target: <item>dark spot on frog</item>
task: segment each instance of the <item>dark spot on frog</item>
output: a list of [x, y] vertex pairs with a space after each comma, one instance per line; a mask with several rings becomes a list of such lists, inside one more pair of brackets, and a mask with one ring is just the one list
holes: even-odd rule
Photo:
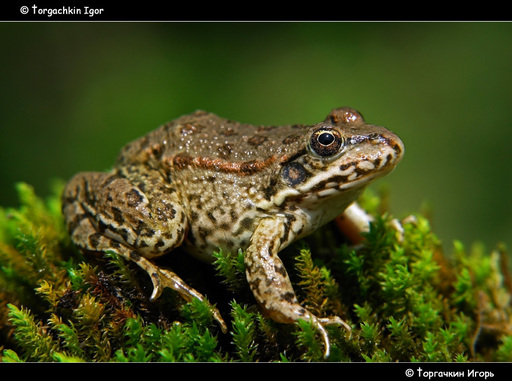
[[162, 156], [164, 150], [163, 149], [162, 145], [158, 144], [156, 144], [151, 147], [151, 152], [156, 159], [160, 159]]
[[118, 232], [121, 236], [124, 241], [124, 242], [128, 242], [129, 238], [129, 233], [128, 229], [124, 228], [119, 230], [118, 231]]
[[185, 154], [179, 154], [170, 159], [168, 164], [171, 164], [171, 166], [175, 166], [178, 169], [183, 169], [188, 166], [193, 162], [193, 158], [189, 155]]
[[247, 143], [252, 146], [257, 147], [259, 146], [268, 140], [268, 137], [266, 136], [259, 135], [255, 135], [248, 139]]
[[269, 184], [268, 186], [264, 188], [265, 199], [269, 201], [272, 197], [277, 191], [277, 187], [276, 187], [278, 182], [277, 178], [273, 177], [270, 180]]
[[144, 183], [141, 183], [137, 184], [138, 187], [141, 192], [145, 192], [146, 190], [146, 184]]
[[216, 218], [214, 216], [212, 212], [207, 212], [207, 215], [210, 220], [215, 223], [216, 222]]
[[108, 227], [108, 225], [101, 220], [99, 220], [98, 223], [97, 229], [102, 235], [105, 232]]
[[376, 141], [381, 140], [388, 141], [384, 137], [377, 133], [371, 133], [366, 136], [367, 140], [372, 141]]
[[288, 240], [290, 232], [291, 232], [291, 227], [292, 223], [296, 220], [296, 218], [293, 214], [289, 214], [287, 213], [286, 217], [287, 217], [284, 224], [284, 231], [282, 235], [279, 239], [281, 243], [285, 242]]
[[163, 221], [169, 221], [174, 219], [176, 214], [176, 210], [173, 208], [171, 204], [165, 204], [162, 206], [160, 206], [156, 208], [156, 213], [158, 220]]
[[282, 171], [282, 177], [290, 186], [294, 186], [299, 184], [303, 182], [307, 177], [307, 172], [305, 168], [299, 163], [294, 162], [285, 166]]
[[217, 151], [218, 151], [220, 159], [221, 158], [227, 160], [230, 156], [232, 152], [232, 148], [230, 144], [225, 144], [222, 146], [218, 147]]
[[362, 169], [356, 166], [355, 168], [355, 172], [358, 176], [363, 175], [369, 172], [372, 172], [370, 171], [372, 170]]
[[228, 231], [229, 231], [231, 226], [230, 224], [225, 222], [221, 222], [218, 226], [219, 230]]
[[78, 227], [84, 219], [88, 219], [90, 217], [85, 213], [81, 213], [83, 214], [77, 214], [72, 220], [68, 221], [68, 230], [72, 232], [74, 232]]
[[311, 190], [313, 192], [317, 192], [326, 189], [326, 185], [335, 183], [339, 184], [343, 184], [347, 182], [348, 180], [348, 176], [337, 175], [339, 176], [334, 176], [329, 179], [320, 182], [315, 185]]
[[117, 223], [121, 225], [122, 224], [125, 222], [122, 211], [118, 208], [116, 207], [112, 207], [112, 211], [113, 213], [114, 219]]
[[137, 236], [151, 237], [155, 235], [156, 231], [155, 230], [150, 228], [147, 223], [146, 223], [142, 220], [138, 220], [137, 225], [134, 231]]
[[225, 127], [219, 134], [219, 135], [228, 136], [232, 136], [237, 134], [237, 133], [234, 129], [230, 127]]
[[138, 248], [145, 248], [149, 247], [149, 244], [144, 240], [140, 240], [138, 243]]
[[203, 240], [211, 234], [211, 232], [210, 230], [203, 227], [199, 227], [198, 230], [198, 232], [199, 238], [203, 239]]
[[135, 207], [139, 205], [144, 199], [142, 195], [135, 189], [133, 189], [125, 194], [127, 202], [128, 207]]
[[111, 248], [119, 249], [121, 246], [121, 244], [119, 242], [111, 240], [110, 243], [109, 242]]
[[295, 294], [291, 292], [288, 292], [280, 295], [282, 300], [284, 300], [290, 303], [294, 303], [295, 299], [296, 299]]
[[247, 217], [245, 217], [240, 223], [241, 227], [245, 229], [246, 230], [251, 229], [253, 224], [254, 219]]
[[187, 123], [188, 124], [183, 125], [180, 131], [181, 135], [187, 135], [194, 134], [201, 131], [203, 128], [204, 130], [204, 126]]
[[[253, 278], [253, 280], [249, 281], [249, 284], [254, 293], [258, 295], [262, 295], [261, 294], [259, 291], [260, 286], [259, 286], [261, 282], [260, 278]], [[253, 270], [251, 266], [250, 266], [246, 268], [246, 271], [249, 276], [253, 273]], [[262, 302], [265, 303], [265, 301]]]
[[240, 221], [239, 227], [235, 233], [234, 231], [234, 235], [239, 235], [243, 232], [248, 230], [252, 230], [253, 228], [254, 219], [249, 217], [246, 217]]
[[130, 250], [130, 258], [134, 261], [139, 261], [141, 257], [140, 256], [137, 252], [132, 250], [131, 252]]
[[355, 165], [355, 163], [351, 163], [353, 162], [345, 164], [340, 165], [339, 169], [341, 170], [339, 171], [344, 171], [351, 167], [353, 165]]
[[288, 276], [287, 275], [286, 269], [281, 265], [276, 265], [274, 266], [276, 273], [282, 274], [281, 275], [284, 277]]
[[90, 247], [96, 248], [98, 247], [103, 236], [99, 233], [95, 233], [93, 234], [92, 234], [88, 237], [89, 241], [89, 244], [92, 246]]

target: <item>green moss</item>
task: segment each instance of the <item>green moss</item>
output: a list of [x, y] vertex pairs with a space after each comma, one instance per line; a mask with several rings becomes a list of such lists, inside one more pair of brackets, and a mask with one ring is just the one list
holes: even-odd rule
[[[6, 362], [35, 361], [77, 362], [82, 361], [244, 361], [323, 361], [323, 343], [316, 329], [306, 320], [294, 324], [279, 324], [264, 317], [255, 303], [244, 276], [243, 253], [214, 253], [214, 265], [200, 265], [188, 257], [178, 257], [177, 263], [191, 283], [213, 300], [228, 323], [229, 333], [223, 335], [213, 319], [209, 301], [186, 303], [172, 291], [166, 290], [158, 301], [150, 304], [151, 283], [146, 275], [134, 265], [112, 253], [96, 259], [85, 257], [73, 247], [65, 230], [60, 210], [60, 192], [63, 184], [57, 183], [51, 197], [42, 201], [27, 184], [17, 184], [20, 200], [19, 208], [0, 209], [0, 360]], [[418, 214], [414, 223], [405, 223], [402, 237], [394, 227], [379, 197], [367, 192], [360, 202], [377, 217], [361, 246], [351, 247], [342, 241], [333, 224], [281, 253], [299, 298], [305, 306], [320, 317], [338, 315], [352, 327], [351, 333], [343, 327], [326, 326], [331, 342], [331, 355], [327, 361], [512, 361], [511, 308], [511, 281], [507, 269], [507, 253], [501, 245], [491, 252], [480, 244], [473, 244], [468, 250], [461, 242], [455, 241], [451, 252], [445, 255], [426, 218]]]

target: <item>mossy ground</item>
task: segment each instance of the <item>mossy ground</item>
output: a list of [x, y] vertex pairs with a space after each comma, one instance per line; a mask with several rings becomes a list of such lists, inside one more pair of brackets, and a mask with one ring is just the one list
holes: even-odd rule
[[[158, 302], [148, 302], [152, 286], [147, 276], [135, 266], [110, 253], [99, 259], [85, 257], [73, 247], [65, 230], [60, 210], [60, 192], [63, 186], [58, 183], [51, 197], [42, 201], [28, 184], [17, 184], [20, 197], [20, 207], [0, 209], [0, 361], [204, 361], [324, 361], [322, 341], [309, 322], [303, 321], [290, 325], [276, 323], [262, 316], [249, 290], [244, 277], [243, 253], [216, 253], [214, 266], [200, 263], [182, 253], [176, 253], [162, 260], [161, 265], [168, 265], [215, 304], [228, 323], [229, 333], [223, 334], [212, 318], [208, 302], [186, 303], [172, 291], [166, 290]], [[300, 299], [306, 307], [319, 316], [338, 315], [352, 327], [352, 333], [335, 326], [327, 327], [331, 341], [331, 354], [328, 361], [512, 361], [511, 281], [507, 269], [507, 256], [503, 247], [488, 252], [482, 245], [475, 244], [468, 250], [459, 242], [454, 243], [452, 252], [445, 255], [426, 218], [417, 214], [415, 223], [405, 223], [402, 241], [390, 222], [391, 218], [381, 210], [383, 203], [379, 197], [366, 193], [361, 203], [377, 217], [362, 245], [352, 248], [341, 241], [334, 224], [285, 250], [281, 255]]]

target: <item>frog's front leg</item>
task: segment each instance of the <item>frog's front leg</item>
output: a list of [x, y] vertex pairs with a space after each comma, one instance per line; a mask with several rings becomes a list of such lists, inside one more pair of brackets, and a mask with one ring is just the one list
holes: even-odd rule
[[358, 203], [354, 202], [346, 208], [344, 212], [335, 219], [336, 224], [346, 238], [353, 244], [358, 244], [362, 242], [364, 238], [361, 234], [369, 231], [370, 224], [374, 219], [364, 209], [360, 207]]
[[[166, 286], [178, 292], [185, 300], [190, 301], [195, 298], [205, 300], [201, 294], [189, 286], [176, 274], [170, 270], [161, 268], [149, 259], [165, 254], [183, 242], [187, 227], [185, 215], [173, 190], [164, 184], [154, 188], [159, 190], [147, 195], [125, 177], [104, 173], [79, 173], [67, 184], [63, 194], [63, 212], [73, 242], [84, 251], [104, 253], [111, 250], [128, 260], [134, 262], [150, 276], [153, 284], [152, 300], [158, 298]], [[224, 332], [228, 330], [218, 310], [213, 309], [214, 316]], [[153, 180], [153, 186], [158, 180], [156, 175]]]
[[[370, 223], [374, 222], [374, 218], [370, 215], [356, 202], [355, 202], [348, 206], [342, 214], [335, 219], [337, 225], [347, 239], [353, 244], [358, 244], [364, 241], [363, 233], [367, 233], [370, 228]], [[404, 238], [404, 229], [402, 225], [405, 223], [415, 223], [415, 216], [409, 216], [401, 221], [395, 218], [390, 221], [389, 224], [396, 233], [398, 243], [399, 242], [403, 242]]]
[[259, 224], [251, 238], [250, 244], [245, 254], [246, 276], [255, 298], [269, 317], [278, 322], [285, 323], [292, 323], [302, 319], [311, 321], [321, 334], [325, 347], [325, 357], [329, 356], [330, 349], [329, 338], [323, 325], [336, 324], [344, 325], [350, 331], [349, 326], [338, 317], [320, 318], [314, 315], [300, 305], [298, 301], [285, 268], [278, 255], [279, 250], [292, 240], [290, 228], [285, 217], [277, 217], [273, 218], [264, 218]]

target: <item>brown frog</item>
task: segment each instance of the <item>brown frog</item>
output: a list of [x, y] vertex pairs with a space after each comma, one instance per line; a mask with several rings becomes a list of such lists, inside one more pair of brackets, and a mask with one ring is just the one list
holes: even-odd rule
[[[204, 298], [169, 269], [160, 268], [151, 260], [170, 253], [179, 246], [201, 259], [210, 261], [214, 251], [235, 252], [241, 248], [244, 253], [247, 279], [255, 298], [266, 314], [277, 322], [292, 323], [300, 319], [310, 320], [319, 331], [325, 343], [325, 355], [329, 355], [329, 340], [324, 324], [346, 324], [338, 317], [316, 317], [299, 303], [278, 253], [291, 243], [309, 234], [345, 211], [348, 218], [354, 218], [355, 201], [367, 184], [393, 170], [404, 154], [404, 145], [397, 136], [383, 127], [367, 124], [358, 112], [350, 108], [338, 108], [331, 111], [322, 122], [312, 125], [260, 126], [239, 123], [202, 111], [183, 116], [162, 126], [123, 148], [112, 171], [108, 173], [92, 172], [76, 174], [66, 186], [63, 197], [63, 211], [73, 242], [86, 252], [114, 252], [139, 265], [151, 278], [154, 288], [151, 299], [158, 298], [165, 286], [175, 290], [187, 300]], [[225, 332], [226, 326], [218, 311], [214, 310], [214, 315]]]

